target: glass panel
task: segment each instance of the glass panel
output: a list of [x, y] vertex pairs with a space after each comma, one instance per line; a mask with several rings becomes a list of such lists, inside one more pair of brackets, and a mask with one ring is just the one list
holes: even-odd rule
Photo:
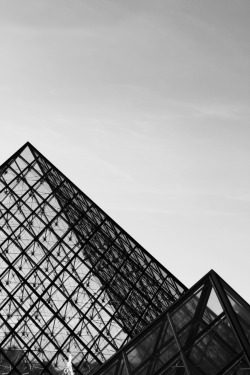
[[[104, 362], [114, 354], [130, 338], [150, 323], [180, 296], [181, 287], [177, 279], [145, 252], [143, 248], [129, 239], [128, 235], [45, 159], [31, 145], [13, 157], [1, 168], [0, 177], [0, 204], [1, 208], [0, 229], [0, 282], [2, 290], [0, 294], [0, 337], [2, 353], [8, 352], [5, 357], [5, 365], [0, 361], [0, 375], [14, 363], [16, 369], [9, 370], [23, 375], [27, 373], [26, 367], [29, 365], [34, 375], [50, 371], [64, 371], [69, 351], [71, 355], [74, 371], [83, 374], [92, 371], [97, 362]], [[154, 346], [153, 337], [147, 342], [148, 354]], [[17, 358], [15, 353], [26, 353]], [[153, 297], [157, 307], [152, 301]]]
[[1, 353], [0, 364], [0, 371], [1, 375], [4, 374], [10, 374], [12, 369], [14, 368], [20, 372], [21, 374], [26, 373], [24, 372], [29, 373], [29, 368], [27, 363], [27, 359], [25, 357], [24, 351], [14, 347], [4, 351], [4, 353]]
[[230, 368], [231, 369], [222, 374], [225, 375], [250, 375], [250, 367], [248, 363], [248, 362], [245, 357], [244, 357]]
[[[135, 346], [127, 352], [127, 356], [130, 367], [131, 373], [138, 375], [143, 375], [149, 373], [150, 375], [155, 371], [160, 369], [176, 355], [178, 351], [178, 347], [173, 335], [173, 332], [168, 320], [159, 322], [161, 323], [158, 326], [144, 338], [138, 342]], [[163, 319], [167, 319], [165, 315]]]
[[161, 324], [159, 324], [149, 333], [138, 342], [126, 353], [130, 367], [131, 370], [134, 370], [136, 368], [151, 355], [155, 347], [155, 344], [159, 334], [161, 326], [162, 326], [162, 321]]
[[195, 344], [191, 349], [191, 351], [187, 350], [187, 355], [189, 354], [190, 361], [195, 367], [199, 369], [205, 374], [209, 375], [216, 374], [220, 371], [242, 350], [232, 329], [227, 319], [225, 318], [217, 324], [213, 326], [209, 332], [198, 341]]
[[[89, 374], [89, 375], [94, 373], [100, 368], [101, 364], [94, 362], [93, 363], [86, 361], [84, 361], [79, 364], [77, 362], [76, 364], [74, 363], [72, 367], [73, 367], [73, 374], [76, 375]], [[115, 372], [108, 372], [109, 375], [114, 375], [117, 373]], [[32, 373], [30, 374], [23, 374], [26, 375], [39, 375], [39, 373], [34, 374]], [[65, 370], [63, 370], [62, 375], [68, 375], [67, 374], [67, 373], [65, 374]], [[57, 375], [61, 375], [59, 371], [59, 374], [55, 374]]]
[[[182, 347], [190, 344], [194, 341], [197, 334], [201, 332], [217, 318], [223, 311], [222, 307], [216, 294], [215, 290], [208, 285], [205, 285], [202, 290], [197, 293], [194, 297], [188, 301], [188, 310], [189, 314], [188, 316], [189, 322], [178, 331], [178, 335], [179, 341]], [[193, 317], [190, 313], [190, 308], [191, 304], [196, 307], [193, 310]], [[184, 305], [181, 309], [184, 313]], [[183, 325], [183, 321], [179, 325], [179, 326]]]
[[123, 360], [122, 360], [120, 364], [119, 372], [116, 373], [116, 375], [128, 375], [128, 370]]
[[177, 343], [174, 338], [172, 329], [171, 328], [168, 322], [166, 322], [164, 329], [163, 328], [161, 338], [160, 340], [155, 353], [152, 359], [151, 360], [152, 364], [151, 365], [151, 370], [150, 374], [151, 374], [153, 370], [155, 372], [159, 370], [177, 354], [179, 350]]
[[228, 297], [231, 304], [238, 317], [238, 319], [241, 325], [243, 330], [246, 335], [249, 342], [250, 342], [250, 306], [248, 310], [247, 307], [242, 305], [241, 303], [234, 298], [227, 292]]
[[139, 375], [154, 374], [151, 372], [151, 368], [152, 364], [150, 361], [146, 363], [139, 369], [137, 369], [133, 372], [131, 373], [134, 375]]
[[177, 344], [175, 340], [174, 339], [166, 345], [158, 351], [157, 350], [157, 354], [155, 357], [154, 364], [153, 364], [155, 371], [157, 371], [177, 354], [178, 350], [179, 350]]
[[119, 367], [120, 359], [116, 360], [115, 363], [112, 363], [109, 368], [104, 370], [104, 371], [99, 374], [102, 375], [116, 375], [118, 371]]
[[[179, 359], [173, 363], [168, 367], [161, 372], [160, 373], [159, 375], [175, 375], [179, 374], [183, 375], [187, 375], [187, 373], [184, 365], [182, 361], [182, 360]], [[155, 372], [151, 373], [149, 374], [152, 375], [155, 373]]]
[[188, 327], [181, 331], [178, 335], [179, 342], [182, 348], [183, 346], [184, 348], [184, 344], [185, 345], [189, 335], [190, 338], [189, 331], [190, 333], [190, 328], [192, 327], [191, 323], [189, 326], [188, 324]]
[[158, 350], [166, 345], [169, 345], [170, 341], [174, 346], [174, 341], [173, 343], [174, 338], [172, 329], [168, 321], [166, 321], [164, 327], [161, 331], [161, 335], [159, 343], [157, 346], [157, 348]]
[[223, 312], [223, 308], [222, 307], [215, 291], [214, 288], [212, 288], [208, 301], [206, 310], [204, 316], [204, 318], [208, 320], [209, 324], [211, 322], [219, 315]]
[[178, 331], [188, 323], [190, 322], [194, 315], [196, 310], [196, 308], [200, 298], [202, 290], [201, 289], [192, 296], [180, 307], [176, 310], [174, 312], [172, 315], [172, 319], [175, 330]]
[[199, 334], [202, 330], [203, 330], [216, 319], [219, 315], [223, 313], [224, 311], [219, 300], [215, 291], [213, 287], [212, 289], [207, 303], [207, 305], [202, 318], [200, 324], [198, 331]]

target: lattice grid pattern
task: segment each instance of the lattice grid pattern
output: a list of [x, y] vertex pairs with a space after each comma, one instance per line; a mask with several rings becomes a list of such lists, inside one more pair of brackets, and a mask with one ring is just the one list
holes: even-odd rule
[[212, 270], [191, 288], [173, 305], [144, 330], [123, 347], [109, 360], [93, 373], [95, 375], [206, 375], [250, 375], [250, 306], [227, 284]]
[[75, 372], [87, 373], [98, 364], [103, 362], [113, 354], [127, 341], [151, 322], [177, 299], [186, 289], [180, 282], [151, 256], [32, 146], [28, 142], [15, 155], [2, 165], [0, 176], [0, 339], [2, 355], [0, 361], [7, 374], [14, 368], [17, 374], [57, 373], [65, 368], [69, 352], [72, 356]]

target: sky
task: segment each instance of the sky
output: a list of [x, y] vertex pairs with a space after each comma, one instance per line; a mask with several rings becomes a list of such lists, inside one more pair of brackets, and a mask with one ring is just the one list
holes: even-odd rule
[[249, 166], [250, 156], [250, 0], [0, 0], [0, 164], [26, 142], [30, 142], [169, 270], [189, 288], [212, 268], [250, 303], [250, 170]]

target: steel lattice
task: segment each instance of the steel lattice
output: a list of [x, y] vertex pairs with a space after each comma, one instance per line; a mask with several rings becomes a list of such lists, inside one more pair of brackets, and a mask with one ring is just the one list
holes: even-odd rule
[[250, 375], [250, 306], [241, 297], [212, 270], [191, 288], [174, 304], [151, 324], [123, 347], [109, 360], [93, 373], [95, 375], [116, 375], [120, 374], [135, 375], [241, 375]]
[[16, 374], [60, 373], [65, 366], [69, 352], [72, 355], [76, 373], [86, 373], [97, 364], [102, 363], [113, 354], [127, 341], [151, 322], [187, 289], [137, 243], [31, 145], [27, 143], [1, 167], [0, 186], [0, 333], [1, 352], [0, 365], [7, 375], [14, 366]]

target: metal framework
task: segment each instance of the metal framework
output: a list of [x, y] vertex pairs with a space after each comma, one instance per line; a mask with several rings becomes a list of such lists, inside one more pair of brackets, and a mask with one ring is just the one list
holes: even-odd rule
[[95, 371], [94, 375], [232, 375], [250, 375], [250, 306], [227, 284], [213, 271], [211, 271], [203, 278], [154, 322], [122, 348], [100, 368]]
[[0, 167], [0, 374], [23, 375], [62, 374], [67, 365], [68, 357], [72, 358], [72, 363], [75, 374], [89, 374], [118, 350], [121, 346], [147, 326], [186, 291], [186, 287], [158, 262], [56, 168], [36, 149], [28, 142]]

